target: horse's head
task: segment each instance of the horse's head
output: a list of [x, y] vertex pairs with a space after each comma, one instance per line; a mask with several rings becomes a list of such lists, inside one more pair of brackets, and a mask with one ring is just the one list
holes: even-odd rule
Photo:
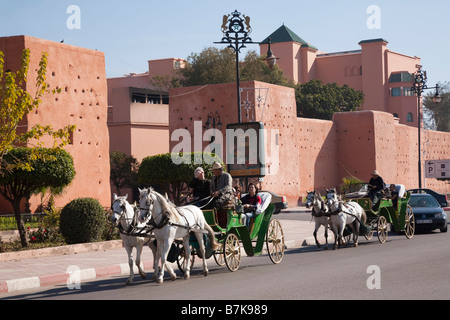
[[331, 189], [326, 189], [326, 193], [327, 193], [326, 197], [327, 201], [327, 205], [331, 208], [331, 207], [335, 202], [339, 202], [338, 201], [337, 193], [335, 188]]
[[315, 196], [315, 191], [309, 192], [307, 191], [306, 203], [305, 204], [306, 208], [308, 208], [309, 209], [313, 204]]
[[148, 218], [151, 214], [156, 200], [156, 195], [152, 193], [152, 189], [150, 188], [139, 189], [139, 206], [140, 210], [139, 219], [140, 222], [143, 222], [148, 219]]
[[127, 200], [128, 194], [125, 196], [118, 196], [114, 192], [113, 197], [113, 202], [111, 207], [112, 211], [111, 222], [114, 226], [118, 225], [120, 220], [126, 212], [127, 208]]

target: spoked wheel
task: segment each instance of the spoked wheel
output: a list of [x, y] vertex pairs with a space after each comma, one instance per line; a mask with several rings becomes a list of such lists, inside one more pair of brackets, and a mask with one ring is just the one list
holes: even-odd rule
[[387, 239], [388, 233], [388, 226], [386, 218], [384, 216], [380, 216], [378, 219], [377, 228], [377, 235], [380, 243], [385, 243]]
[[[181, 243], [176, 244], [181, 251], [177, 258], [177, 262], [178, 268], [183, 275], [185, 270], [186, 264], [186, 253], [184, 249], [184, 245]], [[194, 265], [195, 257], [194, 251], [191, 245], [190, 267], [190, 272], [191, 272]]]
[[415, 220], [412, 208], [410, 205], [407, 205], [407, 207], [405, 217], [405, 236], [409, 239], [410, 239], [414, 236], [415, 232]]
[[372, 221], [371, 220], [369, 226], [370, 230], [367, 235], [364, 235], [365, 239], [369, 241], [372, 240], [374, 233], [375, 232], [374, 221], [377, 221], [375, 220]]
[[215, 252], [213, 256], [215, 261], [217, 264], [217, 265], [221, 266], [225, 265], [225, 261], [223, 251], [224, 245], [222, 242], [219, 247]]
[[233, 272], [239, 269], [241, 256], [240, 245], [238, 237], [235, 234], [231, 233], [226, 236], [226, 238], [224, 244], [224, 257], [225, 263], [228, 269]]
[[285, 244], [284, 234], [282, 229], [281, 224], [278, 219], [273, 219], [269, 224], [268, 229], [266, 235], [266, 241], [267, 249], [269, 256], [270, 260], [275, 264], [277, 264], [281, 262], [284, 256]]

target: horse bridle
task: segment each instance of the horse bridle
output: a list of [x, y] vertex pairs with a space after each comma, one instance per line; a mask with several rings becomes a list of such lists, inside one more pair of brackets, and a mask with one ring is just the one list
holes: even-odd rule
[[[169, 224], [170, 223], [169, 216], [167, 211], [161, 211], [157, 217], [153, 218], [153, 215], [147, 223], [148, 225], [152, 226], [153, 229], [160, 229]], [[145, 204], [149, 207], [147, 208], [142, 208], [141, 206], [140, 210], [142, 210], [146, 211], [145, 217], [146, 219], [148, 215], [150, 211], [151, 211], [155, 201], [150, 196], [151, 192], [149, 192], [146, 197], [146, 202]], [[154, 221], [162, 215], [163, 215], [163, 217], [160, 222], [161, 223], [157, 223]]]
[[[120, 232], [122, 232], [128, 234], [132, 232], [135, 228], [137, 224], [138, 220], [135, 213], [134, 215], [133, 213], [133, 218], [124, 218], [123, 216], [125, 212], [125, 203], [122, 201], [124, 200], [119, 198], [114, 201], [112, 206], [111, 207], [113, 214], [118, 214], [119, 216], [118, 220], [120, 221], [120, 219], [131, 220], [130, 226], [129, 227], [127, 231], [123, 230], [123, 228], [119, 223], [117, 226]], [[113, 206], [116, 201], [120, 201], [120, 208], [123, 210], [120, 212], [114, 210]]]

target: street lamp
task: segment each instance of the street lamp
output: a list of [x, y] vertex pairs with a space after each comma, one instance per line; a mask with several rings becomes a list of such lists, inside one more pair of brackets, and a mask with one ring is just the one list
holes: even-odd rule
[[[213, 42], [219, 44], [228, 44], [228, 47], [233, 49], [236, 55], [236, 71], [237, 93], [238, 115], [238, 123], [241, 123], [241, 108], [240, 87], [239, 64], [239, 53], [242, 48], [246, 48], [246, 44], [261, 44], [257, 42], [253, 42], [249, 35], [252, 31], [250, 24], [250, 17], [242, 14], [236, 10], [230, 14], [223, 16], [223, 20], [221, 28], [224, 35], [221, 42]], [[266, 59], [264, 59], [268, 67], [271, 68], [275, 65], [278, 58], [273, 55], [270, 46], [270, 38], [269, 41], [269, 48]]]
[[421, 155], [421, 108], [422, 94], [425, 90], [436, 89], [433, 99], [434, 103], [438, 103], [442, 100], [439, 94], [439, 86], [437, 83], [435, 87], [427, 87], [426, 83], [427, 81], [427, 75], [426, 71], [422, 71], [422, 65], [416, 65], [417, 71], [412, 74], [412, 80], [413, 86], [410, 90], [417, 95], [418, 99], [418, 113], [417, 117], [418, 121], [418, 170], [419, 188], [422, 188], [422, 178]]

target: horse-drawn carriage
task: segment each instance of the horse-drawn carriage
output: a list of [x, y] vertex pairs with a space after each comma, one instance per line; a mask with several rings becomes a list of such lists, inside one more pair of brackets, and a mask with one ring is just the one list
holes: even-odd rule
[[373, 210], [371, 200], [367, 198], [352, 199], [355, 201], [365, 210], [367, 218], [367, 223], [369, 226], [369, 232], [365, 236], [366, 240], [371, 240], [376, 230], [377, 236], [380, 243], [385, 243], [388, 235], [388, 223], [390, 223], [394, 230], [398, 232], [404, 232], [405, 236], [409, 239], [413, 237], [415, 232], [415, 223], [413, 211], [411, 207], [408, 203], [410, 198], [410, 194], [408, 191], [404, 196], [400, 195], [398, 199], [397, 205], [394, 205], [392, 199], [382, 198]]
[[[156, 246], [152, 240], [149, 245], [154, 254], [154, 260], [155, 274], [158, 282], [162, 283], [166, 267], [173, 280], [177, 278], [167, 261], [172, 262], [176, 261], [185, 278], [189, 278], [196, 255], [203, 260], [204, 275], [209, 274], [205, 261], [213, 255], [216, 262], [220, 265], [226, 265], [230, 271], [235, 271], [239, 268], [241, 259], [241, 242], [247, 256], [257, 256], [262, 254], [265, 243], [271, 261], [276, 264], [283, 260], [285, 246], [283, 230], [279, 221], [275, 219], [271, 220], [274, 209], [270, 193], [259, 193], [263, 201], [260, 211], [252, 221], [250, 230], [242, 223], [239, 210], [232, 206], [226, 208], [227, 221], [226, 225], [218, 225], [218, 213], [215, 209], [203, 211], [194, 205], [176, 207], [152, 188], [140, 190], [140, 199], [139, 208], [134, 208], [126, 201], [126, 197], [118, 197], [114, 194], [112, 221], [116, 223], [122, 230], [121, 234], [129, 256], [130, 276], [128, 283], [132, 282], [133, 272], [131, 251], [132, 247], [137, 247], [137, 254], [136, 263], [139, 267], [140, 254], [146, 238], [153, 237], [157, 240]], [[142, 277], [143, 272], [138, 268]]]
[[279, 263], [283, 260], [285, 246], [284, 241], [284, 234], [279, 220], [275, 219], [271, 219], [274, 209], [274, 204], [271, 203], [271, 193], [261, 192], [260, 194], [262, 201], [260, 212], [254, 219], [250, 225], [250, 229], [242, 223], [240, 209], [233, 206], [226, 208], [227, 222], [226, 226], [220, 226], [217, 217], [218, 212], [215, 209], [202, 211], [206, 220], [215, 232], [218, 241], [220, 245], [214, 254], [215, 261], [220, 265], [226, 264], [227, 268], [231, 271], [235, 271], [240, 267], [241, 253], [240, 243], [242, 243], [245, 252], [247, 256], [257, 256], [263, 253], [264, 242], [270, 259], [275, 265]]

